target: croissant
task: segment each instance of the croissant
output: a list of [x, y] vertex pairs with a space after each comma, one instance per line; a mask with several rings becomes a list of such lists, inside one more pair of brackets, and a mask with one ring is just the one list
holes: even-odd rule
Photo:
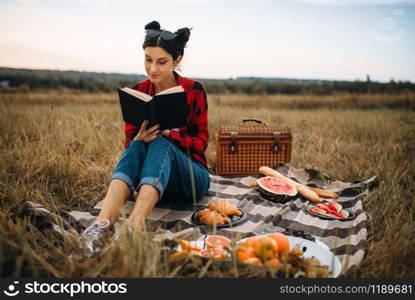
[[218, 209], [216, 210], [224, 215], [224, 216], [235, 215], [239, 216], [242, 215], [242, 212], [235, 206], [227, 200], [220, 200], [216, 201], [213, 201], [209, 202], [208, 206], [210, 210], [213, 210]]
[[219, 212], [216, 212], [207, 208], [203, 210], [202, 210], [198, 213], [199, 221], [206, 224], [212, 225], [216, 222], [217, 225], [222, 225], [226, 223], [230, 223], [231, 221], [229, 217], [223, 215]]

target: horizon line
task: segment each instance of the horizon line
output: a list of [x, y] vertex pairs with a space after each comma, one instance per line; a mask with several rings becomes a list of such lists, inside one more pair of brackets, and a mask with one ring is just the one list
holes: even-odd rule
[[[220, 77], [216, 78], [214, 77], [192, 76], [184, 76], [184, 77], [201, 79], [210, 80], [234, 80], [240, 78], [272, 79], [296, 80], [301, 81], [301, 80], [308, 81], [344, 81], [348, 82], [359, 81], [366, 81], [367, 76], [369, 76], [371, 82], [375, 82], [386, 83], [393, 81], [398, 82], [404, 82], [415, 83], [409, 79], [396, 79], [392, 77], [388, 80], [374, 80], [370, 74], [366, 74], [363, 79], [359, 78], [351, 79], [327, 79], [319, 78], [311, 77], [313, 78], [301, 77], [289, 77], [267, 76], [241, 75], [234, 77]], [[148, 77], [146, 74], [123, 72], [111, 71], [112, 72], [106, 71], [80, 70], [74, 69], [62, 69], [40, 68], [18, 67], [0, 65], [0, 68], [14, 69], [19, 70], [48, 71], [74, 72], [96, 73], [107, 74], [134, 75]], [[177, 72], [182, 73], [181, 70]]]

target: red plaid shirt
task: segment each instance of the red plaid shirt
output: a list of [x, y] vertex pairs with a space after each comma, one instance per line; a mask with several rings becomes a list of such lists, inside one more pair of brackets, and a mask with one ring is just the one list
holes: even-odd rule
[[[205, 153], [208, 143], [208, 112], [207, 95], [201, 83], [194, 80], [182, 77], [176, 72], [174, 71], [178, 84], [182, 86], [187, 93], [187, 101], [189, 113], [187, 117], [187, 126], [178, 128], [178, 131], [171, 129], [170, 132], [170, 141], [185, 153], [190, 153], [192, 157], [203, 164], [207, 168], [207, 161], [205, 157]], [[142, 92], [143, 92], [151, 96], [155, 96], [155, 87], [148, 78], [132, 88]], [[125, 144], [125, 148], [127, 148], [130, 141], [134, 139], [139, 130], [139, 129], [132, 124], [125, 122], [125, 133], [126, 137]]]

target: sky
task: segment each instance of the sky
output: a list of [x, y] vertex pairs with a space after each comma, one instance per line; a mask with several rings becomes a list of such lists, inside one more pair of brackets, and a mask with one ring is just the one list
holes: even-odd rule
[[191, 34], [181, 66], [181, 75], [192, 78], [225, 78], [246, 76], [341, 80], [365, 80], [368, 73], [373, 81], [401, 80], [415, 81], [415, 0], [205, 0], [122, 0], [0, 0], [0, 67], [69, 70], [144, 74], [144, 53], [141, 46], [145, 35], [144, 26], [152, 20], [159, 21], [163, 29], [174, 31], [182, 27], [192, 27]]

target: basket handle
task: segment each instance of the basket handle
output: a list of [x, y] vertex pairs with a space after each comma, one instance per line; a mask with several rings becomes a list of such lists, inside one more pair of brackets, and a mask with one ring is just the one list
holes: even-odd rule
[[247, 119], [243, 119], [242, 123], [243, 122], [244, 125], [246, 122], [255, 122], [257, 123], [266, 125], [262, 120], [251, 118], [245, 118]]

